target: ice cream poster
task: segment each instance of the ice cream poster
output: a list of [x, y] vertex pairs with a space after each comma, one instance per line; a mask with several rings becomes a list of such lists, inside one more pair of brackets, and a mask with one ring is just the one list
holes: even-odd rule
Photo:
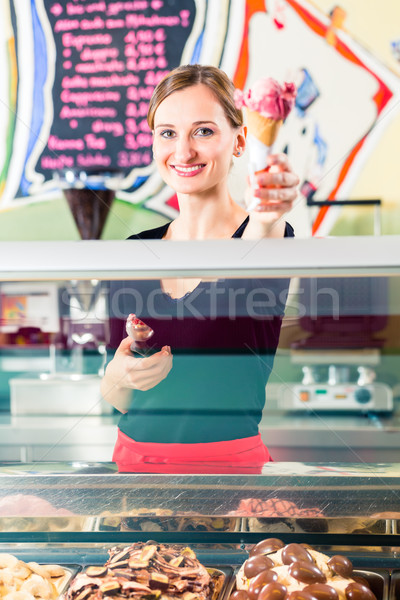
[[[173, 192], [162, 183], [151, 160], [151, 135], [145, 121], [147, 102], [157, 82], [165, 72], [181, 63], [198, 62], [222, 67], [233, 80], [238, 89], [245, 90], [261, 77], [270, 76], [280, 81], [295, 81], [298, 91], [295, 106], [281, 128], [276, 149], [287, 153], [301, 180], [299, 199], [291, 219], [303, 235], [329, 235], [341, 213], [338, 208], [309, 209], [306, 200], [341, 200], [362, 197], [381, 197], [390, 222], [396, 219], [398, 181], [389, 166], [400, 127], [400, 26], [400, 10], [395, 0], [386, 0], [385, 17], [378, 23], [366, 6], [355, 0], [344, 0], [337, 6], [326, 0], [190, 0], [179, 1], [147, 0], [124, 2], [84, 0], [1, 0], [0, 5], [0, 80], [0, 212], [14, 207], [23, 212], [29, 204], [47, 202], [58, 193], [55, 174], [69, 168], [119, 170], [122, 175], [117, 200], [146, 213], [150, 226], [152, 213], [168, 218], [176, 216], [178, 208]], [[374, 172], [373, 163], [381, 167]]]
[[[316, 3], [294, 0], [269, 0], [265, 9], [256, 11], [249, 20], [248, 51], [241, 53], [235, 73], [235, 79], [240, 86], [249, 85], [261, 76], [267, 64], [271, 75], [279, 79], [294, 79], [297, 85], [296, 110], [291, 112], [279, 137], [280, 149], [286, 151], [300, 176], [303, 199], [310, 198], [322, 200], [351, 199], [357, 179], [362, 177], [368, 160], [386, 130], [399, 115], [400, 105], [399, 101], [400, 83], [398, 75], [378, 60], [376, 56], [346, 31], [346, 12], [338, 6], [326, 14], [318, 9]], [[324, 207], [314, 214], [313, 234], [328, 235], [338, 215], [338, 210]], [[256, 55], [264, 56], [264, 64], [249, 58]]]
[[0, 305], [1, 303], [1, 315], [2, 323], [23, 322], [27, 317], [27, 296], [7, 296], [5, 295], [1, 297]]
[[58, 304], [58, 293], [57, 284], [49, 283], [23, 282], [25, 283], [2, 283], [0, 293], [0, 331], [13, 333], [18, 331], [19, 328], [28, 327], [38, 328], [45, 332], [59, 332]]

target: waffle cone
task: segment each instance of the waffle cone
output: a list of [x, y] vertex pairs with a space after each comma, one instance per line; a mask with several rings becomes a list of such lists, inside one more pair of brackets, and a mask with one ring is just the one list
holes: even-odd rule
[[284, 120], [277, 120], [263, 116], [257, 112], [247, 109], [247, 120], [248, 132], [250, 133], [266, 146], [272, 146], [276, 139], [280, 128]]

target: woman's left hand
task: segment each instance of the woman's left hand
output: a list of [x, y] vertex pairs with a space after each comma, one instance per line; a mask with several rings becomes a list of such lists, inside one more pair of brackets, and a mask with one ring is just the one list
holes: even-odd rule
[[297, 197], [297, 187], [299, 183], [299, 178], [293, 171], [288, 162], [287, 155], [282, 153], [268, 156], [268, 168], [255, 175], [255, 181], [258, 188], [249, 190], [248, 193], [251, 198], [255, 197], [259, 199], [258, 205], [250, 211], [250, 222], [261, 227], [265, 230], [265, 235], [273, 237], [282, 237], [284, 229], [284, 222], [281, 217], [292, 208], [293, 204]]

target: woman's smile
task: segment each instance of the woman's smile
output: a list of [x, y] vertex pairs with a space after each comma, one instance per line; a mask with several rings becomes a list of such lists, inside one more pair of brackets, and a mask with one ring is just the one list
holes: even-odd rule
[[199, 164], [183, 166], [184, 165], [171, 164], [170, 167], [174, 169], [178, 176], [183, 177], [191, 177], [195, 176], [204, 170], [206, 166], [205, 164]]

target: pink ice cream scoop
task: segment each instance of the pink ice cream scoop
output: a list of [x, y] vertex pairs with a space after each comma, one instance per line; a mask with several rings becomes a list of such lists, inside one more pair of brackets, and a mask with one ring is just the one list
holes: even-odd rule
[[153, 336], [154, 330], [150, 326], [146, 324], [134, 314], [130, 314], [127, 319], [126, 324], [126, 332], [134, 341], [131, 345], [131, 350], [135, 352], [144, 356], [148, 353], [149, 349], [147, 345], [147, 341]]
[[[279, 131], [284, 121], [294, 106], [296, 95], [296, 86], [292, 83], [284, 83], [282, 87], [274, 78], [263, 78], [256, 81], [248, 91], [235, 90], [234, 100], [237, 108], [246, 108], [248, 133], [247, 144], [249, 152], [249, 172], [251, 185], [254, 190], [258, 187], [255, 177], [256, 172], [268, 169], [271, 173], [282, 169], [277, 165], [268, 166], [267, 157], [273, 153], [273, 148]], [[247, 210], [251, 211], [261, 203], [255, 194], [248, 204]]]
[[296, 94], [296, 89], [294, 83], [284, 83], [282, 87], [274, 78], [263, 78], [256, 81], [251, 88], [246, 93], [239, 90], [235, 90], [235, 103], [238, 109], [244, 107], [257, 112], [262, 116], [276, 120], [284, 120], [288, 115], [294, 105]]
[[0, 499], [0, 517], [19, 516], [51, 517], [56, 516], [73, 516], [73, 513], [66, 509], [60, 508], [56, 508], [47, 501], [39, 497], [32, 495], [16, 494], [14, 495], [6, 496]]
[[126, 325], [126, 329], [127, 333], [134, 341], [139, 342], [143, 342], [148, 340], [154, 333], [153, 329], [145, 323], [134, 314], [130, 314], [127, 319]]

